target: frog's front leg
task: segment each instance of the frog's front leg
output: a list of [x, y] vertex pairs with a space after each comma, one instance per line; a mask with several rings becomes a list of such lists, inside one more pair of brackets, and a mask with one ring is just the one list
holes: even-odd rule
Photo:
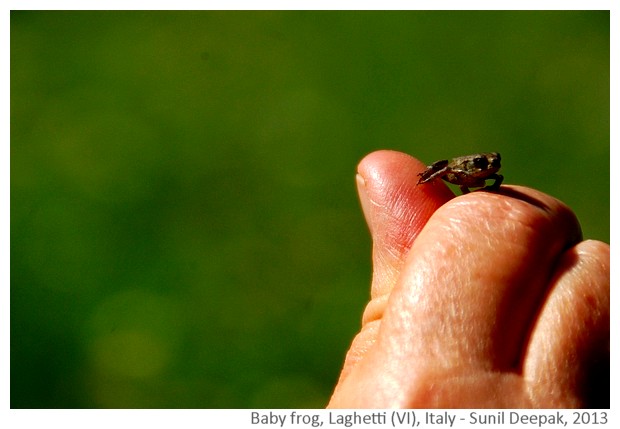
[[488, 179], [495, 179], [495, 182], [491, 185], [485, 188], [493, 191], [497, 191], [503, 181], [504, 177], [498, 174], [494, 174], [490, 176], [489, 175]]
[[466, 194], [470, 193], [470, 191], [468, 187], [464, 185], [460, 185], [459, 187], [462, 192], [463, 195]]

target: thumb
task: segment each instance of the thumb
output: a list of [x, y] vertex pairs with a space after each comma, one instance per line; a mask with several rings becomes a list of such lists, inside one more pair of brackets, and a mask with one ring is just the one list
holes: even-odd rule
[[364, 312], [361, 331], [357, 334], [346, 357], [338, 385], [342, 383], [354, 366], [361, 361], [376, 339], [378, 328], [390, 294], [399, 277], [401, 268], [408, 251], [419, 233], [435, 210], [454, 196], [443, 183], [436, 182], [417, 187], [418, 175], [426, 167], [422, 162], [404, 153], [383, 150], [369, 154], [359, 164], [356, 178], [359, 196], [364, 215], [370, 231], [373, 245], [372, 254], [372, 263], [373, 269], [371, 291], [371, 299]]

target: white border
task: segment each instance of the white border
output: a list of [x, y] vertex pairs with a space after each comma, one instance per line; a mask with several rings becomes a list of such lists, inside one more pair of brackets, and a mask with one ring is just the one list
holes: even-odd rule
[[[67, 1], [9, 1], [4, 3], [8, 6], [2, 22], [1, 43], [4, 60], [2, 70], [4, 103], [3, 128], [5, 136], [0, 170], [3, 178], [0, 192], [4, 203], [2, 213], [4, 227], [0, 235], [3, 255], [0, 270], [5, 280], [2, 296], [0, 331], [3, 346], [1, 355], [2, 378], [0, 426], [13, 428], [50, 427], [109, 427], [114, 424], [123, 427], [162, 427], [169, 428], [180, 424], [184, 427], [259, 427], [248, 423], [249, 410], [165, 410], [143, 411], [95, 410], [76, 411], [56, 410], [9, 410], [10, 379], [9, 375], [10, 355], [9, 339], [10, 325], [10, 171], [10, 20], [10, 10], [144, 10], [145, 2], [132, 0], [91, 1], [87, 2]], [[499, 1], [411, 1], [407, 2], [388, 0], [380, 2], [353, 1], [345, 2], [326, 1], [266, 2], [247, 1], [211, 2], [181, 0], [173, 2], [147, 2], [151, 10], [196, 10], [200, 9], [229, 10], [291, 9], [296, 10], [388, 10], [392, 9], [437, 10], [611, 10], [611, 16], [611, 149], [611, 166], [617, 165], [618, 126], [619, 111], [618, 58], [619, 47], [620, 3], [616, 1], [576, 0], [551, 1], [547, 0]], [[616, 243], [617, 229], [613, 220], [617, 218], [617, 195], [611, 192], [611, 242]], [[614, 298], [617, 294], [612, 292], [611, 327], [620, 326]], [[617, 385], [611, 382], [611, 397], [612, 411], [617, 405]], [[611, 174], [611, 189], [620, 190], [619, 176]], [[616, 330], [612, 328], [612, 356], [618, 343]], [[611, 380], [617, 380], [618, 371], [615, 365], [611, 365]], [[618, 284], [616, 272], [612, 269], [611, 283], [613, 288]], [[608, 427], [613, 427], [616, 420], [611, 412]], [[617, 267], [615, 253], [612, 253], [612, 267]]]
[[409, 1], [397, 0], [373, 1], [362, 0], [358, 1], [329, 1], [323, 0], [307, 1], [278, 1], [270, 0], [266, 1], [246, 0], [220, 1], [204, 1], [190, 0], [168, 1], [157, 0], [148, 2], [134, 0], [86, 1], [65, 0], [52, 2], [41, 0], [19, 1], [7, 1], [10, 10], [194, 10], [348, 10], [609, 10], [613, 9], [614, 1], [608, 0], [524, 0], [520, 1], [508, 0], [477, 0], [473, 1], [453, 0], [413, 0]]

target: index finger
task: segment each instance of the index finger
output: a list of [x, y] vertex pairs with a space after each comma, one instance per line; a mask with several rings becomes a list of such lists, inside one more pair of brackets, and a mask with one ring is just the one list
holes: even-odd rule
[[[425, 362], [446, 368], [470, 366], [502, 371], [517, 369], [521, 358], [523, 343], [546, 292], [555, 266], [564, 250], [581, 240], [581, 231], [575, 215], [561, 202], [536, 190], [508, 185], [497, 193], [475, 192], [452, 200], [436, 211], [419, 235], [409, 253], [398, 284], [391, 295], [379, 337], [388, 339], [388, 349], [397, 348], [399, 354], [410, 353], [409, 361]], [[420, 341], [425, 341], [426, 347], [420, 347]]]

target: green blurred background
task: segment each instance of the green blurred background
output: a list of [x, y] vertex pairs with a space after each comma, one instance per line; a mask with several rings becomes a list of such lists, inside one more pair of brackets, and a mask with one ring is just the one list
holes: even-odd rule
[[25, 407], [321, 407], [326, 404], [369, 294], [370, 244], [353, 183], [356, 164], [366, 154], [381, 147], [405, 151], [426, 162], [481, 151], [500, 151], [506, 183], [535, 187], [570, 204], [582, 223], [585, 237], [609, 241], [609, 15], [608, 11], [554, 12], [11, 12], [11, 407]]

